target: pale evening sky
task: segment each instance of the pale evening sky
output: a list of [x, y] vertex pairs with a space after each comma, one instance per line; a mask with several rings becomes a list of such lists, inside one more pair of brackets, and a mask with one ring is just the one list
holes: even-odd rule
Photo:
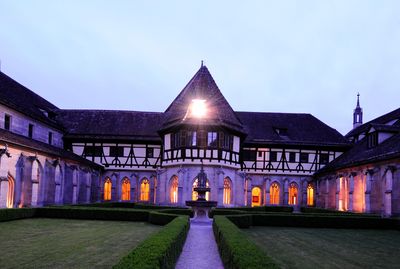
[[198, 69], [203, 59], [220, 89], [233, 108], [238, 111], [295, 112], [310, 113], [345, 135], [352, 128], [352, 112], [356, 103], [356, 93], [360, 92], [365, 122], [399, 107], [400, 85], [400, 1], [163, 1], [0, 1], [0, 49], [1, 71], [5, 73], [61, 108], [112, 109], [148, 111], [164, 111]]

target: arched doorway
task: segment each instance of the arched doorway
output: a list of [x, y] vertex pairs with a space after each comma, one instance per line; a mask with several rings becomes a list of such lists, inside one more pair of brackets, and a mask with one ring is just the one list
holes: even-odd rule
[[54, 202], [57, 204], [63, 203], [62, 202], [62, 192], [61, 188], [62, 184], [62, 178], [61, 169], [60, 165], [57, 165], [55, 169], [55, 198]]
[[1, 181], [0, 182], [0, 208], [6, 208], [4, 207], [11, 208], [13, 207], [14, 199], [14, 191], [15, 185], [14, 180], [9, 174], [7, 178], [8, 179]]
[[298, 203], [298, 187], [296, 183], [292, 182], [289, 186], [289, 201], [288, 199], [289, 205], [297, 205]]
[[261, 189], [258, 187], [253, 187], [252, 192], [252, 203], [251, 205], [252, 207], [257, 206], [261, 206]]
[[173, 176], [170, 181], [170, 203], [174, 204], [178, 203], [178, 197], [179, 183], [178, 178], [177, 176]]

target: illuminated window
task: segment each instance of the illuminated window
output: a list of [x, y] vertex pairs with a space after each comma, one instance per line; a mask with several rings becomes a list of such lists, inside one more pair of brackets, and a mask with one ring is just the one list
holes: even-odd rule
[[343, 177], [340, 177], [339, 180], [339, 199], [338, 210], [343, 211], [347, 211], [348, 209], [349, 194], [348, 191], [348, 179]]
[[[195, 201], [198, 199], [198, 194], [195, 190], [194, 192], [194, 188], [198, 187], [198, 180], [197, 177], [193, 183], [192, 188], [192, 200]], [[206, 192], [205, 197], [205, 198], [208, 202], [210, 197], [210, 192]], [[209, 182], [207, 179], [206, 183], [206, 187], [209, 187]]]
[[307, 189], [307, 205], [309, 206], [313, 206], [314, 204], [314, 189], [312, 185], [310, 184], [308, 184]]
[[129, 201], [130, 199], [130, 180], [128, 178], [124, 178], [122, 181], [122, 187], [121, 200], [124, 201]]
[[150, 189], [149, 180], [145, 178], [146, 179], [143, 179], [140, 185], [140, 201], [149, 201], [149, 197]]
[[104, 187], [104, 200], [107, 201], [111, 200], [111, 193], [112, 187], [112, 183], [110, 178], [108, 178], [105, 180]]
[[10, 176], [8, 176], [8, 186], [7, 197], [6, 206], [7, 208], [11, 208], [13, 207], [14, 199], [14, 179]]
[[297, 205], [298, 201], [298, 188], [296, 183], [292, 182], [289, 186], [289, 205]]
[[256, 206], [260, 206], [261, 204], [261, 189], [258, 187], [254, 187], [252, 190], [252, 205], [251, 205], [252, 207]]
[[273, 205], [278, 205], [280, 200], [279, 198], [280, 192], [279, 185], [275, 182], [271, 184], [270, 189], [270, 204]]
[[232, 187], [231, 180], [229, 178], [225, 178], [224, 181], [223, 198], [223, 203], [224, 205], [228, 205], [231, 204], [231, 199]]
[[173, 203], [178, 203], [178, 189], [179, 185], [178, 178], [177, 176], [173, 176], [171, 179], [170, 186], [170, 202]]

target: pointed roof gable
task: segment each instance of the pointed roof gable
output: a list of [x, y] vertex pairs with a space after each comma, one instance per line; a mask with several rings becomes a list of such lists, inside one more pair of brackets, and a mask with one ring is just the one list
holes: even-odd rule
[[[237, 131], [243, 132], [242, 124], [229, 104], [219, 89], [214, 80], [207, 67], [203, 65], [166, 110], [164, 114], [164, 123], [162, 129], [166, 129], [173, 126], [181, 124], [192, 124], [221, 125]], [[205, 103], [207, 107], [207, 115], [201, 119], [195, 119], [187, 117], [188, 109], [194, 99], [206, 100]]]

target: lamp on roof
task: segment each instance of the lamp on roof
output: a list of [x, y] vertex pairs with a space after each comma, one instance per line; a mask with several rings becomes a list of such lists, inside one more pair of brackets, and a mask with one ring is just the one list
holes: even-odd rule
[[192, 100], [191, 109], [191, 115], [194, 117], [199, 118], [203, 118], [207, 113], [207, 111], [206, 100], [198, 99], [194, 99]]

